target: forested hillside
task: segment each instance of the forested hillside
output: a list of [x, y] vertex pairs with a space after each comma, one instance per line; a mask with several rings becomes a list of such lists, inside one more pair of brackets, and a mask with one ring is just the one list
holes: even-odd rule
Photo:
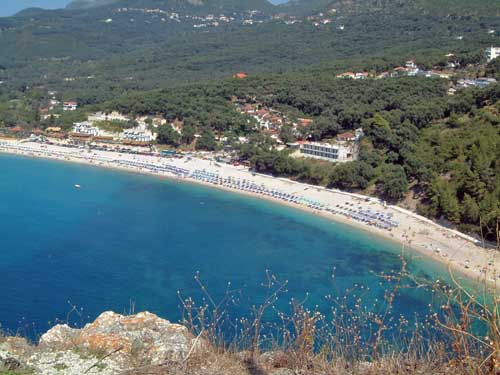
[[[499, 41], [498, 33], [490, 34], [489, 30], [500, 29], [500, 17], [490, 9], [491, 1], [480, 0], [452, 6], [453, 13], [435, 12], [436, 2], [382, 2], [382, 8], [370, 1], [320, 3], [300, 2], [309, 15], [338, 4], [338, 11], [311, 19], [295, 15], [294, 5], [275, 7], [263, 0], [244, 1], [214, 0], [192, 4], [186, 1], [126, 0], [101, 8], [51, 11], [32, 10], [20, 13], [17, 17], [0, 19], [0, 81], [4, 82], [0, 89], [20, 89], [24, 86], [42, 86], [67, 93], [68, 97], [81, 98], [85, 102], [94, 103], [116, 96], [117, 91], [152, 89], [184, 82], [225, 78], [237, 71], [244, 71], [254, 74], [295, 71], [313, 67], [337, 72], [355, 69], [372, 69], [383, 70], [412, 58], [429, 67], [444, 60], [444, 54], [453, 53], [465, 62], [479, 62], [484, 48]], [[196, 17], [220, 13], [235, 19], [228, 22], [202, 20]], [[346, 7], [347, 3], [359, 5], [360, 9], [354, 12]], [[323, 19], [330, 23], [314, 25]]]

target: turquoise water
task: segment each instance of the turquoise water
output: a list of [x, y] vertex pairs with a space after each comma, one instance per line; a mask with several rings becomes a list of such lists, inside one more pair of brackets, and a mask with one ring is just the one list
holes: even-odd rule
[[[261, 285], [269, 269], [280, 279], [289, 281], [288, 293], [282, 303], [292, 298], [303, 299], [308, 294], [307, 304], [326, 311], [329, 305], [324, 297], [356, 283], [371, 287], [371, 298], [381, 298], [384, 290], [378, 286], [379, 278], [372, 274], [399, 268], [400, 246], [359, 230], [280, 205], [191, 184], [178, 183], [158, 178], [53, 161], [0, 155], [1, 183], [0, 225], [2, 232], [0, 239], [0, 322], [4, 330], [29, 330], [31, 335], [43, 331], [58, 319], [65, 320], [72, 305], [77, 306], [80, 316], [72, 312], [71, 319], [80, 323], [89, 321], [105, 310], [128, 312], [132, 301], [136, 311], [148, 310], [174, 321], [180, 317], [178, 290], [185, 296], [200, 297], [200, 290], [193, 277], [198, 271], [215, 300], [222, 298], [229, 280], [233, 288], [242, 288], [242, 304], [234, 307], [236, 314], [245, 314], [248, 304], [263, 301], [266, 291]], [[427, 311], [428, 295], [403, 290], [396, 306], [397, 312], [409, 316]], [[434, 275], [442, 271], [427, 262], [415, 261], [413, 265], [414, 272]], [[335, 286], [331, 277], [334, 266], [336, 277]], [[81, 184], [82, 190], [75, 189], [73, 184]]]

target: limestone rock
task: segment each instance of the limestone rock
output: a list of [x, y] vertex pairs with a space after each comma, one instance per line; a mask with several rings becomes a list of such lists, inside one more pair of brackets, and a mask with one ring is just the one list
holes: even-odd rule
[[111, 312], [104, 312], [93, 322], [80, 329], [71, 328], [66, 325], [60, 325], [56, 326], [43, 335], [40, 340], [40, 347], [51, 350], [86, 350], [94, 353], [98, 353], [97, 357], [103, 357], [110, 354], [114, 358], [128, 363], [135, 358], [139, 358], [143, 362], [154, 365], [165, 363], [165, 361], [180, 361], [186, 357], [192, 346], [196, 344], [195, 350], [201, 347], [202, 343], [198, 341], [188, 332], [187, 328], [181, 325], [171, 323], [149, 312], [144, 312], [131, 316], [125, 316]]

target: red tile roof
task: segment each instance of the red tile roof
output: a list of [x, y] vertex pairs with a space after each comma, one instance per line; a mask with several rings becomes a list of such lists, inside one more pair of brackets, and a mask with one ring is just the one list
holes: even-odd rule
[[248, 74], [243, 72], [238, 72], [233, 75], [233, 77], [239, 79], [243, 79], [248, 77]]

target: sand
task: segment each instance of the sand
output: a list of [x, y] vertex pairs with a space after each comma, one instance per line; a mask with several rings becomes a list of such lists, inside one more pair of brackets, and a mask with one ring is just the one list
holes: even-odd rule
[[[134, 155], [107, 151], [99, 151], [28, 142], [0, 140], [0, 152], [53, 159], [150, 174], [180, 179], [190, 182], [200, 183], [221, 189], [237, 192], [271, 200], [305, 210], [335, 221], [345, 223], [401, 244], [402, 249], [411, 249], [440, 263], [451, 270], [466, 276], [471, 279], [495, 284], [500, 279], [500, 275], [497, 271], [499, 263], [498, 251], [491, 247], [485, 247], [477, 240], [459, 232], [442, 226], [412, 212], [407, 211], [399, 207], [385, 204], [376, 198], [372, 198], [295, 182], [290, 180], [252, 173], [245, 167], [238, 167], [193, 157], [176, 158], [170, 159], [153, 156]], [[372, 210], [385, 213], [392, 213], [392, 219], [400, 223], [398, 227], [390, 230], [379, 228], [347, 217], [341, 214], [335, 214], [322, 209], [311, 208], [306, 205], [289, 202], [263, 195], [239, 190], [229, 187], [200, 181], [187, 177], [181, 177], [168, 173], [153, 171], [147, 168], [124, 166], [124, 162], [138, 162], [159, 165], [168, 165], [193, 171], [200, 170], [216, 173], [222, 178], [230, 177], [248, 181], [280, 192], [302, 197], [325, 205], [331, 208], [347, 206]]]

